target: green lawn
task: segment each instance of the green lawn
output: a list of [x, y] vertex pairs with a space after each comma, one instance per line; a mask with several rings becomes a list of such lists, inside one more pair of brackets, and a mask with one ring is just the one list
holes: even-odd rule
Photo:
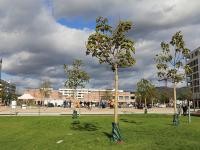
[[[67, 150], [73, 149], [74, 150], [106, 150], [110, 149], [117, 150], [117, 149], [124, 150], [200, 150], [200, 117], [192, 117], [192, 124], [187, 124], [187, 117], [181, 117], [181, 124], [177, 127], [171, 125], [172, 116], [162, 115], [120, 115], [120, 127], [124, 142], [123, 144], [117, 144], [110, 142], [110, 136], [112, 116], [81, 116], [80, 121], [81, 122], [79, 126], [74, 126], [77, 128], [72, 128], [72, 120], [70, 116], [42, 117], [44, 116], [32, 117], [0, 117], [0, 149], [3, 150], [58, 150], [60, 149]], [[63, 140], [61, 143], [57, 144], [58, 140]]]

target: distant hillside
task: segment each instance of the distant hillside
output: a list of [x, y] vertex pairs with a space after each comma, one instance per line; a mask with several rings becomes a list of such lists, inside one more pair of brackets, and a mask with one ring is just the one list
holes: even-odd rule
[[[182, 88], [177, 88], [177, 99], [183, 95], [189, 95], [187, 94], [192, 92], [191, 91], [190, 92], [188, 87], [180, 87]], [[173, 88], [166, 87], [168, 88], [164, 87], [156, 87], [157, 92], [160, 93], [164, 93], [162, 92], [168, 93], [172, 98], [173, 96]]]
[[[173, 88], [167, 87], [167, 88], [163, 86], [161, 87], [157, 87], [155, 88], [159, 91], [169, 90], [167, 91], [173, 91]], [[177, 88], [177, 92], [183, 92], [187, 90], [189, 88], [187, 87], [180, 87], [182, 88]]]

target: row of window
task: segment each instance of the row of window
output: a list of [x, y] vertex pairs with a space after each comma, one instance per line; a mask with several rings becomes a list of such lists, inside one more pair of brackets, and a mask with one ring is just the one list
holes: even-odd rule
[[[198, 65], [198, 59], [196, 59], [192, 61], [189, 63], [189, 65], [192, 69], [193, 73], [191, 77], [190, 75], [190, 80], [192, 76], [192, 78], [193, 81], [191, 83], [191, 91], [192, 89], [193, 93], [197, 93], [200, 92], [199, 80]], [[192, 59], [196, 56], [200, 54], [198, 50], [197, 50], [192, 54], [191, 54], [190, 58]], [[195, 80], [196, 79], [198, 80]]]
[[191, 89], [193, 92], [194, 93], [198, 93], [200, 91], [200, 87], [199, 86], [195, 87], [191, 88]]
[[199, 73], [196, 73], [192, 75], [193, 79], [194, 80], [199, 78]]
[[[123, 99], [128, 100], [130, 99], [131, 98], [129, 96], [119, 96], [119, 100], [125, 100]], [[83, 98], [83, 95], [77, 95], [78, 98]], [[66, 94], [66, 96], [73, 96], [70, 94]], [[103, 96], [101, 96], [101, 99], [105, 99], [105, 97]], [[134, 100], [134, 97], [131, 97], [132, 100], [133, 98]], [[114, 99], [114, 96], [111, 98]]]
[[189, 63], [190, 68], [191, 67], [192, 67], [196, 65], [198, 65], [198, 59], [196, 59], [192, 61]]
[[191, 86], [198, 86], [199, 84], [199, 80], [195, 80], [191, 82]]
[[129, 100], [129, 96], [123, 96], [119, 96], [119, 100], [123, 100], [124, 98], [125, 97], [125, 100]]
[[198, 49], [196, 52], [195, 50], [195, 53], [191, 55], [191, 59], [192, 58], [198, 55], [199, 53]]
[[198, 71], [198, 66], [196, 66], [192, 68], [193, 73]]

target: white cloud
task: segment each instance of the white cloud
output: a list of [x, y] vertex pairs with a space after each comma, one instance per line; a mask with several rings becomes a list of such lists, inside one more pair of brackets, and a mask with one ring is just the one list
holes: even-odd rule
[[73, 59], [78, 58], [84, 60], [86, 71], [91, 75], [91, 80], [87, 87], [102, 88], [112, 88], [113, 84], [113, 73], [108, 65], [99, 65], [98, 60], [89, 56], [85, 56], [85, 42], [93, 30], [83, 26], [81, 29], [71, 28], [60, 24], [55, 20], [64, 17], [67, 19], [82, 18], [87, 22], [95, 21], [96, 16], [106, 16], [111, 20], [111, 24], [115, 24], [119, 18], [132, 20], [135, 25], [135, 29], [131, 31], [130, 35], [136, 42], [136, 65], [131, 68], [124, 69], [120, 69], [120, 89], [134, 89], [137, 82], [142, 78], [147, 78], [153, 80], [156, 84], [156, 71], [154, 61], [154, 56], [160, 49], [160, 41], [170, 41], [171, 36], [177, 31], [182, 30], [188, 48], [193, 49], [199, 46], [200, 40], [199, 36], [200, 32], [200, 21], [199, 17], [200, 13], [199, 9], [200, 3], [198, 0], [171, 0], [167, 1], [159, 0], [151, 0], [147, 1], [143, 0], [129, 0], [125, 1], [103, 0], [86, 0], [82, 1], [78, 0], [59, 0], [53, 1], [53, 17], [50, 10], [46, 9], [42, 0], [0, 0], [0, 56], [3, 57], [3, 72], [9, 74], [9, 76], [18, 86], [23, 87], [30, 86], [37, 87], [41, 80], [45, 79], [49, 79], [56, 88], [63, 85], [65, 78], [63, 67], [63, 63], [71, 64]]

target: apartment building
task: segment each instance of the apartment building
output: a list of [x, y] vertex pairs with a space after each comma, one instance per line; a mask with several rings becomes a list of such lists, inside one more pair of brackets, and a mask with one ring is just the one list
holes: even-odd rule
[[[110, 101], [114, 100], [115, 92], [113, 89], [75, 89], [77, 90], [61, 88], [58, 90], [53, 90], [53, 89], [49, 91], [48, 97], [45, 97], [43, 94], [40, 89], [26, 89], [25, 93], [28, 94], [29, 94], [34, 97], [35, 104], [45, 105], [47, 101], [52, 103], [57, 102], [62, 103], [65, 101], [69, 102], [70, 101], [74, 102], [74, 96], [75, 94], [75, 99], [80, 101], [81, 102], [90, 102], [98, 104], [103, 101]], [[118, 93], [118, 100], [119, 104], [130, 104], [135, 102], [135, 94], [130, 92], [122, 91], [124, 90], [119, 90]]]
[[[75, 89], [60, 88], [59, 91], [63, 96], [67, 99], [73, 98], [75, 95], [76, 99], [77, 99], [81, 101], [91, 101], [98, 102], [102, 100], [112, 100], [114, 99], [114, 95], [115, 91], [114, 89], [79, 89], [73, 90]], [[126, 92], [122, 90], [118, 90], [118, 98], [119, 102], [123, 103], [128, 103], [135, 102], [135, 94], [130, 92]]]
[[196, 49], [192, 51], [191, 51], [189, 59], [187, 60], [187, 64], [189, 64], [192, 69], [193, 72], [189, 75], [187, 76], [187, 80], [188, 84], [190, 87], [191, 88], [193, 101], [195, 105], [195, 107], [198, 107], [199, 109], [200, 97], [200, 80], [199, 82], [200, 78], [199, 79], [200, 72], [200, 47]]

